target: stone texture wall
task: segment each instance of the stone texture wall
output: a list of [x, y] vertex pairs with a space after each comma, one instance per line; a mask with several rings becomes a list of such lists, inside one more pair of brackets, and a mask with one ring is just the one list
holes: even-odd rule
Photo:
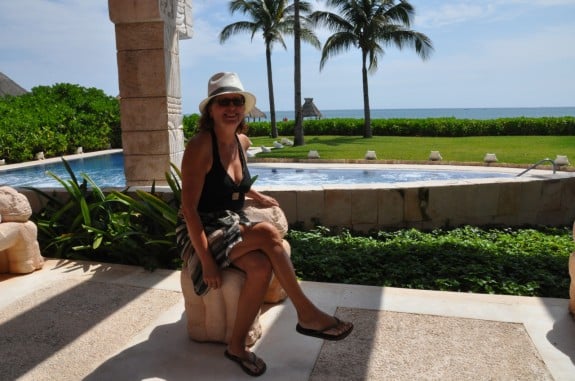
[[261, 189], [277, 198], [286, 214], [289, 223], [299, 222], [310, 228], [317, 222], [325, 226], [339, 226], [361, 231], [380, 228], [397, 228], [410, 227], [425, 229], [466, 225], [483, 226], [495, 225], [516, 226], [541, 224], [555, 226], [569, 225], [575, 218], [575, 178], [549, 179], [529, 178], [522, 178], [496, 181], [490, 180], [426, 186], [404, 186], [400, 184], [378, 188], [371, 186], [338, 187], [334, 186], [301, 187], [297, 189], [289, 190]]
[[182, 121], [179, 52], [179, 40], [183, 33], [190, 30], [189, 23], [180, 15], [188, 13], [181, 11], [189, 8], [189, 1], [167, 0], [108, 0], [110, 20], [115, 24], [122, 135], [127, 186], [150, 185], [154, 180], [158, 184], [165, 184], [165, 174], [170, 168], [170, 163], [180, 165], [184, 149]]

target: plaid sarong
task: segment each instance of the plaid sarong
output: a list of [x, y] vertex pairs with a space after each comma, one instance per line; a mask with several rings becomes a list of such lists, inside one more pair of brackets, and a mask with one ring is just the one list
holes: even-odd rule
[[[204, 226], [204, 230], [207, 236], [209, 249], [215, 261], [219, 268], [225, 268], [231, 265], [229, 254], [232, 248], [238, 243], [242, 241], [240, 229], [240, 224], [248, 226], [252, 224], [248, 219], [243, 212], [236, 212], [228, 210], [209, 213], [200, 213], [200, 218]], [[200, 296], [204, 295], [210, 290], [203, 280], [203, 275], [201, 263], [196, 253], [189, 236], [186, 224], [181, 213], [176, 228], [176, 241], [180, 256], [183, 261], [183, 271], [186, 271], [193, 283], [196, 294]]]

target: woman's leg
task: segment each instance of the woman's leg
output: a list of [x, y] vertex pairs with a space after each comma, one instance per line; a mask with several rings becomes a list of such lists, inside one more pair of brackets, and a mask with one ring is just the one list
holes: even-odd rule
[[262, 222], [249, 227], [242, 226], [242, 242], [238, 243], [232, 250], [229, 257], [234, 261], [250, 252], [257, 250], [261, 250], [267, 257], [271, 263], [275, 275], [292, 302], [297, 312], [299, 324], [308, 329], [323, 331], [327, 329], [326, 333], [335, 336], [350, 330], [352, 324], [348, 323], [337, 324], [335, 318], [318, 309], [303, 292], [297, 279], [290, 259], [282, 244], [282, 239], [277, 230], [274, 226], [266, 222]]
[[266, 255], [260, 251], [251, 251], [233, 261], [234, 265], [244, 271], [246, 276], [243, 288], [240, 293], [235, 321], [230, 341], [228, 345], [228, 352], [241, 358], [247, 358], [246, 340], [248, 333], [259, 311], [270, 282], [272, 274], [272, 267], [270, 262]]

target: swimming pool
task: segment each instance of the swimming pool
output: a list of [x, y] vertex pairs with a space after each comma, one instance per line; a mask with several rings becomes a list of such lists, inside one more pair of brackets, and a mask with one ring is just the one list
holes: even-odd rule
[[[27, 164], [26, 166], [12, 169], [4, 169], [0, 166], [0, 185], [8, 185], [14, 187], [25, 187], [44, 188], [63, 187], [54, 178], [47, 174], [48, 170], [52, 172], [62, 179], [66, 180], [71, 179], [61, 160], [46, 160]], [[97, 185], [101, 187], [124, 187], [126, 182], [123, 165], [124, 166], [123, 155], [120, 151], [112, 154], [81, 157], [67, 160], [79, 181], [82, 181], [81, 174], [84, 173], [88, 174]]]
[[392, 184], [399, 183], [441, 180], [459, 180], [493, 178], [512, 177], [515, 175], [496, 172], [445, 169], [430, 168], [426, 169], [412, 169], [408, 168], [394, 169], [366, 168], [366, 165], [347, 168], [335, 167], [323, 164], [311, 164], [295, 166], [270, 167], [253, 164], [249, 167], [252, 176], [259, 175], [255, 185], [277, 186], [320, 185], [345, 184], [353, 185], [360, 184]]
[[[440, 180], [458, 180], [513, 177], [515, 174], [476, 168], [471, 170], [443, 169], [438, 169], [434, 167], [390, 169], [374, 165], [360, 165], [289, 164], [249, 163], [251, 176], [259, 176], [255, 185], [272, 186], [291, 186], [314, 185], [347, 184], [370, 184], [397, 183]], [[126, 182], [123, 165], [123, 156], [120, 151], [112, 154], [82, 157], [68, 161], [78, 179], [82, 173], [87, 173], [99, 187], [124, 187]], [[48, 188], [61, 186], [57, 181], [47, 174], [48, 170], [65, 180], [70, 178], [61, 160], [57, 160], [50, 163], [39, 163], [21, 168], [4, 170], [0, 168], [0, 185], [8, 185], [16, 187], [23, 187]]]
[[[575, 172], [552, 172], [548, 170], [532, 170], [526, 176], [515, 177], [522, 169], [516, 168], [397, 164], [277, 163], [250, 163], [252, 176], [258, 175], [257, 188], [276, 198], [284, 211], [289, 224], [299, 224], [304, 228], [312, 228], [318, 224], [364, 231], [387, 228], [406, 228], [430, 229], [465, 225], [484, 226], [502, 225], [509, 226], [541, 225], [560, 226], [573, 223], [575, 216]], [[48, 159], [41, 162], [32, 162], [15, 165], [0, 166], [0, 184], [22, 187], [53, 188], [56, 196], [66, 198], [66, 191], [44, 172], [52, 169], [65, 179], [69, 176], [63, 169], [60, 159]], [[85, 171], [103, 188], [125, 183], [121, 150], [114, 150], [121, 154], [101, 157], [102, 153], [88, 153], [66, 157], [77, 175]], [[40, 211], [47, 199], [38, 196], [35, 192], [21, 188], [31, 202], [34, 211]], [[345, 176], [352, 176], [351, 183], [344, 183]], [[339, 171], [342, 169], [352, 169], [351, 173]], [[93, 166], [100, 170], [91, 174]], [[165, 186], [157, 190], [169, 192]], [[100, 156], [95, 162], [91, 156]], [[393, 175], [389, 181], [384, 175]]]

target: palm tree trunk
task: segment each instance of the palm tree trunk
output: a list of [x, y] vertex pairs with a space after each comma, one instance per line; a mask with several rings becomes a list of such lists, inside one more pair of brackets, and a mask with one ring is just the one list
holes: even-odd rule
[[270, 109], [271, 131], [272, 138], [277, 138], [278, 136], [277, 126], [276, 122], [275, 105], [273, 86], [272, 70], [271, 55], [271, 47], [269, 43], [266, 43], [266, 62], [267, 68], [268, 86]]
[[370, 114], [369, 98], [368, 81], [368, 72], [366, 64], [367, 58], [367, 52], [362, 52], [362, 70], [363, 92], [364, 114], [364, 133], [363, 138], [371, 138], [372, 134]]
[[302, 118], [301, 90], [301, 40], [300, 42], [301, 35], [299, 13], [299, 0], [294, 0], [294, 46], [294, 96], [295, 116], [294, 139], [294, 145], [299, 146], [304, 145], [303, 116]]

